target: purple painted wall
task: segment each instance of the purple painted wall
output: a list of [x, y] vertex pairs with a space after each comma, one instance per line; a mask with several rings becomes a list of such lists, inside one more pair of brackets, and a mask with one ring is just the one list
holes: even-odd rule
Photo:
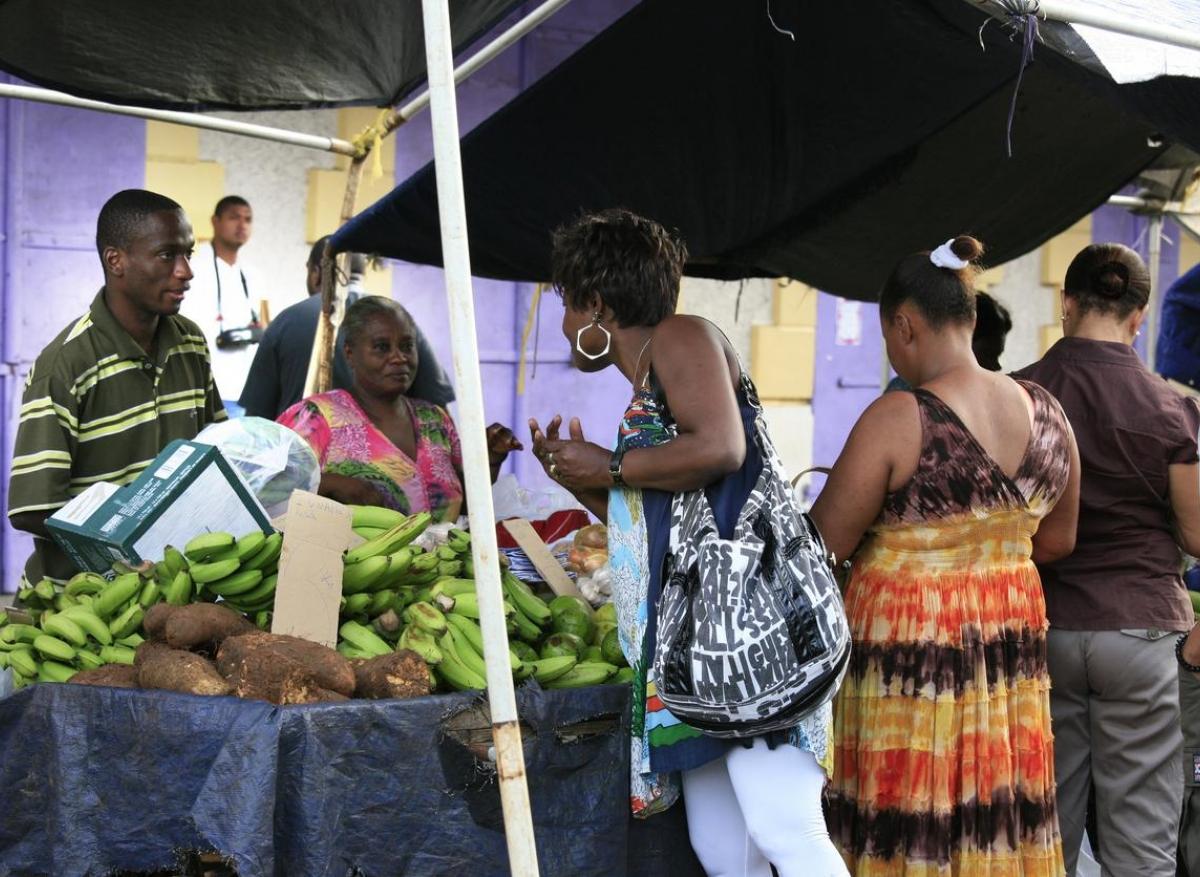
[[[0, 339], [0, 427], [2, 431], [0, 485], [5, 507], [15, 428], [25, 376], [43, 346], [71, 320], [84, 312], [103, 281], [94, 245], [96, 215], [105, 200], [118, 189], [143, 186], [145, 168], [145, 125], [139, 120], [12, 100], [0, 100], [0, 160], [3, 170], [0, 188], [0, 296], [5, 321]], [[30, 547], [28, 537], [11, 529], [5, 516], [0, 547], [4, 589], [14, 589]]]
[[[880, 395], [883, 351], [877, 305], [872, 303], [841, 302], [840, 298], [821, 292], [818, 301], [814, 393], [812, 401], [814, 430], [812, 465], [831, 467], [836, 460], [852, 427], [864, 409]], [[825, 479], [817, 475], [810, 482], [806, 494], [814, 499]]]
[[[509, 424], [523, 441], [528, 439], [527, 419], [536, 416], [543, 424], [556, 413], [581, 418], [586, 436], [606, 446], [615, 439], [617, 421], [629, 398], [629, 384], [613, 369], [597, 375], [584, 375], [569, 367], [569, 347], [561, 332], [562, 307], [556, 295], [548, 291], [542, 296], [537, 331], [530, 337], [527, 354], [525, 395], [516, 394], [521, 337], [534, 293], [533, 285], [475, 279], [478, 338], [488, 420]], [[464, 134], [556, 66], [597, 33], [635, 5], [634, 0], [583, 0], [569, 5], [458, 89], [459, 120]], [[394, 266], [394, 294], [417, 318], [447, 370], [452, 364], [442, 270], [396, 262]], [[399, 184], [433, 158], [430, 128], [427, 115], [401, 128], [396, 135], [396, 179]], [[526, 486], [544, 488], [553, 486], [531, 454], [514, 454], [506, 466]], [[545, 132], [531, 131], [529, 137], [546, 136]]]

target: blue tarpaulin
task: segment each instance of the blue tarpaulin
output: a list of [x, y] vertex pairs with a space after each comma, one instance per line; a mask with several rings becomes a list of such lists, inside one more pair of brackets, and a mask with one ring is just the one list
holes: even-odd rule
[[[84, 686], [41, 684], [0, 701], [0, 875], [71, 877], [172, 867], [189, 851], [220, 853], [244, 876], [367, 877], [374, 875], [500, 875], [509, 873], [497, 782], [487, 758], [488, 721], [479, 696], [467, 693], [406, 700], [281, 707], [254, 701]], [[566, 877], [701, 873], [688, 845], [681, 807], [631, 828], [628, 797], [629, 687], [605, 686], [548, 692], [528, 685], [517, 692], [541, 874]]]

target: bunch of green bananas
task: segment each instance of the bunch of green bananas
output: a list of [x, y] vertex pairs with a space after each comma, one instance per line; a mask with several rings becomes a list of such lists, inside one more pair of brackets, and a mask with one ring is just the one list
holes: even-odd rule
[[278, 574], [278, 562], [282, 549], [283, 533], [254, 531], [238, 538], [227, 532], [204, 533], [189, 541], [181, 553], [168, 547], [164, 573], [172, 577], [167, 602], [190, 602], [194, 595], [200, 599], [220, 601], [251, 618], [260, 628], [268, 629], [273, 608]]
[[64, 683], [79, 670], [96, 668], [110, 663], [132, 663], [136, 646], [143, 641], [140, 630], [145, 609], [155, 600], [138, 572], [130, 570], [109, 581], [95, 572], [78, 573], [60, 590], [47, 580], [40, 582], [36, 589], [48, 584], [55, 592], [48, 602], [52, 608], [44, 608], [37, 613], [33, 624], [18, 622], [0, 612], [0, 667], [11, 667], [18, 688], [35, 681]]
[[[351, 505], [353, 529], [365, 542], [345, 553], [342, 586], [343, 596], [348, 597], [395, 589], [422, 581], [437, 579], [437, 561], [416, 548], [408, 546], [423, 533], [433, 518], [424, 512], [408, 516], [387, 508]], [[345, 612], [349, 615], [361, 615], [369, 601], [360, 598], [354, 601], [355, 611]]]
[[[486, 686], [486, 669], [480, 615], [474, 581], [468, 578], [444, 576], [421, 588], [406, 584], [373, 592], [355, 592], [343, 599], [343, 617], [337, 650], [346, 657], [368, 659], [400, 648], [415, 651], [428, 663], [435, 686], [443, 690], [483, 690]], [[515, 681], [533, 678], [547, 688], [579, 687], [611, 681], [627, 681], [633, 672], [602, 660], [600, 654], [549, 654], [540, 656], [535, 646], [554, 634], [552, 609], [526, 585], [506, 570], [502, 576], [509, 633], [509, 664]]]

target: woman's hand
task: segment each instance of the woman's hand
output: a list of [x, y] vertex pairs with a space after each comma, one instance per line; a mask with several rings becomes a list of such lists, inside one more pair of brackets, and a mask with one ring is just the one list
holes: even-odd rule
[[536, 419], [530, 419], [530, 426], [534, 452], [548, 475], [569, 490], [576, 492], [609, 488], [612, 482], [609, 470], [611, 454], [608, 450], [585, 439], [579, 418], [572, 418], [569, 424], [570, 439], [559, 439], [562, 418], [556, 414], [543, 433]]
[[491, 481], [495, 483], [499, 473], [499, 469], [511, 451], [523, 449], [523, 445], [508, 427], [498, 423], [493, 423], [487, 427], [486, 433]]
[[326, 472], [322, 473], [318, 489], [319, 494], [333, 499], [344, 504], [367, 505], [381, 505], [382, 495], [369, 481], [349, 476]]
[[510, 452], [523, 449], [523, 445], [508, 427], [498, 423], [493, 423], [487, 427], [486, 433], [489, 461], [493, 468], [504, 462]]

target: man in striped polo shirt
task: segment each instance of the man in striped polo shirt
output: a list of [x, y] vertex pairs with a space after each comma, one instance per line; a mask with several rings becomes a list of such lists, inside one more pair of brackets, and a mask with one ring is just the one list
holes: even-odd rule
[[188, 263], [195, 243], [191, 227], [180, 205], [167, 197], [143, 190], [125, 190], [114, 195], [99, 212], [96, 242], [104, 273], [104, 284], [87, 313], [67, 326], [40, 354], [26, 380], [11, 472], [8, 515], [14, 527], [34, 534], [34, 550], [25, 567], [25, 578], [32, 584], [45, 577], [61, 581], [74, 573], [73, 566], [49, 537], [44, 522], [54, 511], [99, 480], [125, 485], [134, 479], [172, 439], [192, 439], [207, 424], [227, 418], [212, 378], [208, 352], [202, 330], [178, 313], [193, 274]]

